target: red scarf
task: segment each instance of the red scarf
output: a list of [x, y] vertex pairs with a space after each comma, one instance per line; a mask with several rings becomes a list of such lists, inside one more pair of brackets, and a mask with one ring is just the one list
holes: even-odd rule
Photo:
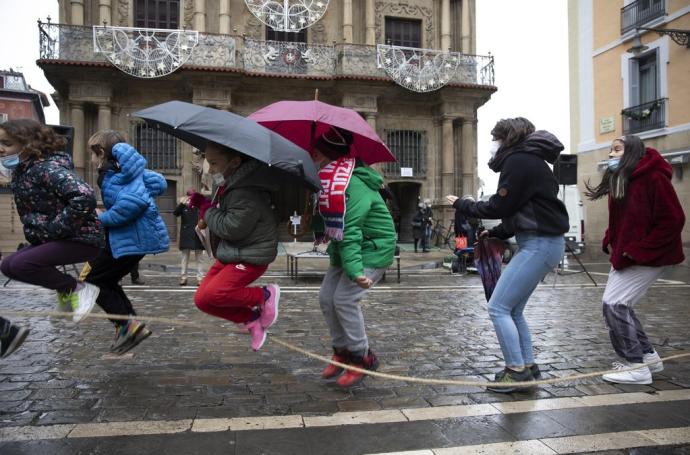
[[318, 208], [324, 222], [326, 238], [338, 241], [342, 240], [345, 222], [346, 206], [346, 195], [345, 193], [355, 167], [355, 158], [344, 157], [327, 165], [319, 171], [319, 175], [323, 189], [319, 194]]

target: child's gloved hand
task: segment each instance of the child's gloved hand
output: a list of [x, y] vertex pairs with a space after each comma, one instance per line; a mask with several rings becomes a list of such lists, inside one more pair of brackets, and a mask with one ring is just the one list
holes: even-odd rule
[[209, 200], [202, 194], [198, 192], [192, 192], [189, 196], [189, 205], [192, 207], [201, 208], [201, 207], [204, 202], [208, 202], [210, 205], [210, 200]]

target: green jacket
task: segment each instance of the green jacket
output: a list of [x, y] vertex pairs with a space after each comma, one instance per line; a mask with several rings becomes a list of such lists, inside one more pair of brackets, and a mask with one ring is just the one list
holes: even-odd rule
[[358, 163], [346, 190], [346, 210], [343, 240], [339, 241], [331, 241], [328, 250], [331, 265], [343, 268], [348, 277], [353, 280], [359, 276], [364, 275], [364, 268], [386, 268], [392, 264], [395, 252], [396, 242], [396, 234], [393, 221], [389, 211], [379, 191], [383, 183], [383, 178], [379, 173], [367, 166]]
[[253, 159], [244, 163], [228, 180], [220, 200], [220, 208], [209, 208], [204, 217], [210, 231], [220, 241], [214, 255], [221, 263], [247, 263], [257, 265], [267, 265], [274, 261], [277, 255], [278, 238], [276, 217], [271, 204], [271, 192], [276, 190], [269, 175], [269, 168]]

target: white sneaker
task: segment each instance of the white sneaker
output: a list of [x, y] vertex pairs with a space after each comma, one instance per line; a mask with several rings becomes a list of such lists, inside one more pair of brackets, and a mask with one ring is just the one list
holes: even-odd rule
[[648, 366], [651, 373], [658, 373], [664, 370], [663, 362], [659, 361], [660, 357], [656, 351], [652, 352], [653, 353], [644, 354], [643, 358], [643, 362], [646, 363], [657, 361], [660, 362]]
[[616, 373], [605, 374], [602, 377], [605, 381], [624, 384], [650, 384], [653, 382], [651, 373], [648, 367], [641, 363], [626, 363], [614, 362], [613, 368], [617, 370], [621, 370], [629, 368], [639, 367], [638, 369]]
[[89, 283], [83, 283], [84, 287], [80, 290], [70, 295], [72, 309], [74, 314], [73, 319], [74, 322], [80, 322], [93, 308], [100, 291], [98, 287]]

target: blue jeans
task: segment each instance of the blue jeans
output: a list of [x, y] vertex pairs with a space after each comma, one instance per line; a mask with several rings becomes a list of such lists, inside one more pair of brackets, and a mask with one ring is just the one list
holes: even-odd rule
[[531, 335], [523, 312], [530, 296], [538, 284], [548, 272], [554, 269], [563, 257], [565, 245], [563, 236], [539, 236], [535, 234], [516, 234], [519, 250], [504, 270], [488, 303], [488, 309], [507, 367], [519, 369], [534, 362]]

